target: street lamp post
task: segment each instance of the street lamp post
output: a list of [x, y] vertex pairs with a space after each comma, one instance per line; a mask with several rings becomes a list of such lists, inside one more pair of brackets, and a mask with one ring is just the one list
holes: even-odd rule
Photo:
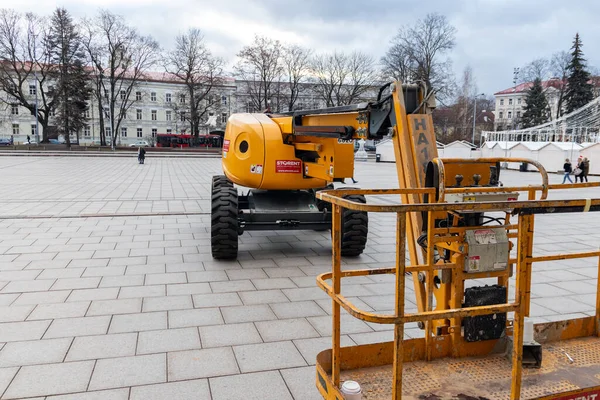
[[473, 146], [475, 144], [475, 140], [476, 120], [476, 105], [478, 97], [483, 96], [484, 96], [484, 93], [479, 94], [475, 95], [474, 100], [473, 120], [472, 142]]

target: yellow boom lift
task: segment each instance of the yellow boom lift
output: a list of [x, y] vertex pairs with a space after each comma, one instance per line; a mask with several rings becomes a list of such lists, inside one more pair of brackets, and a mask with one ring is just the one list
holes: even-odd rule
[[[600, 199], [548, 200], [549, 190], [595, 186], [599, 184], [548, 185], [548, 174], [540, 163], [524, 159], [438, 159], [431, 114], [436, 102], [423, 84], [404, 85], [393, 81], [380, 89], [377, 101], [341, 107], [276, 114], [233, 114], [227, 124], [223, 152], [223, 175], [212, 178], [212, 249], [214, 258], [236, 258], [237, 236], [247, 229], [332, 229], [332, 271], [317, 277], [317, 284], [332, 297], [332, 348], [317, 355], [316, 386], [326, 400], [342, 400], [341, 382], [354, 380], [362, 385], [362, 399], [571, 399], [600, 400], [600, 281], [598, 287], [595, 316], [534, 325], [528, 320], [533, 263], [593, 257], [600, 259], [600, 251], [539, 256], [533, 254], [535, 215], [544, 214], [600, 211]], [[354, 176], [353, 140], [392, 137], [400, 189], [369, 190], [333, 187]], [[392, 213], [396, 222], [396, 266], [364, 270], [341, 270], [341, 257], [361, 255], [367, 241], [368, 213]], [[394, 314], [380, 314], [360, 310], [341, 294], [342, 278], [391, 273], [395, 278]], [[393, 325], [395, 341], [341, 348], [340, 343], [340, 321], [341, 307], [354, 317], [367, 322]], [[502, 162], [529, 163], [539, 171], [540, 185], [505, 187], [500, 180]], [[406, 275], [412, 275], [417, 313], [405, 311]], [[404, 340], [404, 324], [417, 323], [424, 333], [424, 338]], [[367, 196], [400, 198], [399, 204], [365, 202]], [[234, 183], [250, 190], [240, 196]], [[513, 275], [515, 279], [514, 300], [509, 288]], [[493, 278], [494, 284], [478, 284], [479, 280]], [[404, 260], [407, 247], [410, 265]]]

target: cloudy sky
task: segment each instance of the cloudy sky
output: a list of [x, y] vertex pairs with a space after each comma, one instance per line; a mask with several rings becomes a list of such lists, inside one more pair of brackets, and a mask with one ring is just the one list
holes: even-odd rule
[[559, 50], [569, 50], [575, 33], [580, 32], [584, 45], [584, 53], [590, 66], [600, 67], [600, 49], [594, 45], [600, 41], [600, 24], [596, 21], [600, 11], [600, 0], [430, 0], [426, 1], [404, 0], [173, 0], [76, 0], [51, 1], [27, 0], [14, 1], [0, 0], [1, 7], [50, 15], [56, 6], [66, 7], [75, 17], [93, 16], [101, 6], [121, 15], [142, 33], [154, 36], [166, 50], [170, 48], [176, 35], [192, 27], [201, 28], [212, 51], [232, 64], [239, 49], [252, 41], [254, 34], [266, 35], [287, 42], [293, 42], [312, 48], [317, 52], [362, 50], [379, 59], [385, 52], [399, 27], [410, 25], [430, 12], [438, 12], [447, 16], [451, 24], [457, 28], [456, 46], [451, 55], [457, 78], [465, 66], [471, 66], [476, 78], [479, 91], [489, 95], [512, 86], [513, 68], [523, 65], [535, 58], [546, 57]]

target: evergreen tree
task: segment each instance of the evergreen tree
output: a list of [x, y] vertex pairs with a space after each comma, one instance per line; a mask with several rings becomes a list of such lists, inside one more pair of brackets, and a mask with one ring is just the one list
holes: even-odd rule
[[582, 45], [581, 41], [577, 32], [572, 49], [571, 60], [568, 66], [569, 75], [567, 81], [567, 91], [565, 97], [567, 112], [567, 114], [585, 105], [593, 99], [592, 85], [589, 82], [590, 78], [590, 74], [586, 69], [586, 61], [583, 57], [583, 53], [581, 49]]
[[539, 125], [547, 122], [549, 114], [549, 109], [546, 97], [544, 93], [540, 78], [536, 78], [533, 83], [533, 86], [529, 89], [527, 93], [525, 110], [522, 119], [522, 127], [527, 128]]
[[88, 74], [85, 68], [85, 54], [78, 30], [67, 10], [63, 8], [57, 8], [53, 14], [48, 40], [51, 51], [51, 60], [54, 64], [56, 85], [57, 109], [56, 118], [58, 131], [63, 134], [66, 143], [70, 148], [70, 134], [76, 134], [79, 142], [79, 134], [87, 122], [85, 111], [87, 110], [90, 91]]

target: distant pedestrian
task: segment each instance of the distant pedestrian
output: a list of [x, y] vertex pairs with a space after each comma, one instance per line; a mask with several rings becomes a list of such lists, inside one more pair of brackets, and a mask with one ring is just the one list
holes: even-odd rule
[[584, 174], [583, 165], [583, 156], [579, 156], [576, 167], [573, 172], [575, 176], [575, 183], [579, 182], [577, 181], [583, 182], [583, 172]]
[[146, 152], [144, 148], [143, 147], [139, 147], [138, 154], [138, 160], [139, 164], [144, 164], [145, 158], [145, 152]]
[[563, 167], [564, 171], [563, 184], [568, 180], [570, 183], [574, 183], [573, 182], [570, 177], [571, 172], [573, 171], [572, 166], [572, 165], [569, 159], [566, 159]]
[[30, 137], [28, 134], [27, 139], [27, 144], [30, 144]]
[[583, 166], [582, 171], [583, 169], [582, 179], [582, 183], [584, 178], [586, 182], [588, 182], [589, 166], [589, 159], [586, 157], [584, 157], [583, 162]]

